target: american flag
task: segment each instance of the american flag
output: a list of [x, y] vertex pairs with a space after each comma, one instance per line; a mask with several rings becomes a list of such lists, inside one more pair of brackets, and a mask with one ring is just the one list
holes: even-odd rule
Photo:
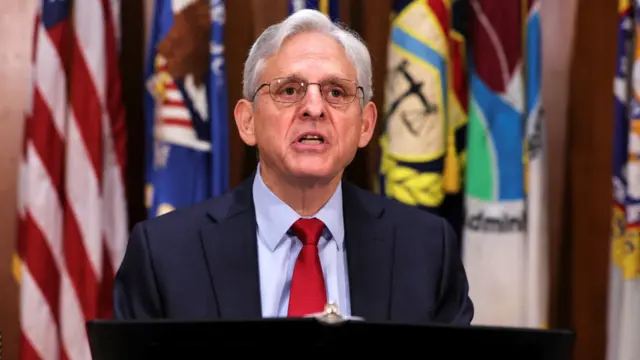
[[15, 270], [20, 282], [20, 322], [21, 330], [20, 359], [53, 359], [85, 360], [91, 358], [85, 327], [86, 320], [112, 316], [111, 292], [114, 275], [123, 255], [128, 229], [124, 182], [126, 131], [118, 61], [119, 35], [119, 0], [45, 0], [40, 2], [36, 15], [33, 42], [31, 107], [27, 113], [24, 145], [20, 167], [19, 236]]

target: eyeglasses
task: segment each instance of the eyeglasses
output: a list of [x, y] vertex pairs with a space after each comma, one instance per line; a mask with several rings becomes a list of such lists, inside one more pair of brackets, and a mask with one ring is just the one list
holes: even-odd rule
[[277, 78], [268, 83], [261, 84], [252, 97], [252, 102], [261, 89], [266, 86], [269, 88], [269, 94], [274, 101], [284, 103], [294, 103], [301, 100], [306, 94], [309, 85], [318, 85], [323, 99], [331, 104], [335, 104], [342, 105], [351, 103], [356, 97], [359, 89], [363, 92], [363, 88], [353, 81], [345, 79], [338, 79], [334, 78], [328, 79], [319, 83], [311, 83], [296, 77], [288, 77], [284, 78]]

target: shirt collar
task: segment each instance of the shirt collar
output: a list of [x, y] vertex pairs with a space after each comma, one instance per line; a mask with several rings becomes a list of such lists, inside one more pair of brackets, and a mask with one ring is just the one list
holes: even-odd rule
[[[261, 235], [270, 251], [274, 251], [281, 243], [286, 233], [300, 216], [288, 205], [278, 198], [264, 183], [260, 173], [260, 164], [254, 178], [253, 185], [253, 198], [256, 214], [257, 225]], [[342, 249], [344, 241], [343, 207], [342, 204], [342, 187], [340, 183], [332, 196], [326, 204], [313, 216], [323, 221], [331, 236], [336, 242], [338, 249]]]

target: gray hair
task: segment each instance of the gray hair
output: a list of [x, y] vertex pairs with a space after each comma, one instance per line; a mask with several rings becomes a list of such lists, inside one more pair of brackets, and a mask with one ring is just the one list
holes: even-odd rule
[[252, 46], [244, 66], [243, 79], [243, 96], [250, 100], [259, 85], [260, 74], [263, 70], [266, 59], [275, 54], [286, 39], [302, 32], [316, 32], [328, 35], [337, 41], [344, 49], [348, 59], [356, 69], [358, 84], [363, 87], [364, 103], [371, 100], [373, 91], [372, 86], [372, 68], [370, 54], [365, 44], [357, 34], [342, 26], [332, 22], [325, 14], [316, 10], [304, 9], [295, 12], [282, 22], [269, 26], [258, 38]]

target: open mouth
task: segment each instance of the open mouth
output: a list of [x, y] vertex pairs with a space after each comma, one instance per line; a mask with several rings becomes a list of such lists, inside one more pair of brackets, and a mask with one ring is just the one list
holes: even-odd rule
[[301, 136], [300, 136], [297, 141], [299, 143], [311, 145], [316, 145], [323, 144], [325, 143], [325, 139], [322, 135], [314, 134], [306, 134]]

